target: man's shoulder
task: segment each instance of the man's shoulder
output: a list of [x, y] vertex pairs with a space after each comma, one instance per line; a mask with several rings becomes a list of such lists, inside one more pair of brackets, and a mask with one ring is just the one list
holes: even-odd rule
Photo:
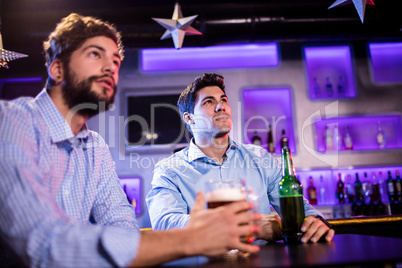
[[25, 129], [38, 123], [36, 118], [40, 115], [37, 104], [35, 103], [34, 98], [30, 97], [23, 97], [17, 99], [6, 101], [0, 99], [0, 113], [1, 123], [2, 127], [7, 127], [8, 124], [10, 128], [15, 128], [20, 126]]
[[100, 148], [104, 149], [108, 149], [109, 147], [102, 136], [97, 132], [92, 130], [88, 129], [88, 147]]
[[0, 142], [2, 142], [4, 146], [16, 146], [25, 150], [29, 148], [34, 148], [40, 138], [40, 133], [44, 133], [46, 128], [43, 119], [40, 115], [38, 108], [33, 98], [20, 98], [10, 101], [0, 101]]
[[34, 98], [30, 97], [22, 97], [12, 100], [0, 100], [0, 113], [4, 115], [5, 114], [31, 114], [34, 112], [33, 111], [37, 110], [37, 106], [34, 101]]

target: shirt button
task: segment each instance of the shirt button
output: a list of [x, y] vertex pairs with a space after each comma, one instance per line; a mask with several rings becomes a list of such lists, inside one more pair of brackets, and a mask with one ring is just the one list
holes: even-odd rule
[[64, 193], [64, 195], [68, 196], [69, 195], [69, 191], [67, 190], [65, 190]]

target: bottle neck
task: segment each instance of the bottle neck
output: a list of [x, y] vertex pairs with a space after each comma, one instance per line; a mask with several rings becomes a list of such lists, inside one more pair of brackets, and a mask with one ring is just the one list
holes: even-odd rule
[[282, 164], [283, 162], [282, 174], [284, 178], [294, 176], [296, 176], [295, 170], [293, 164], [291, 155], [290, 150], [289, 148], [285, 148], [283, 149], [282, 150]]

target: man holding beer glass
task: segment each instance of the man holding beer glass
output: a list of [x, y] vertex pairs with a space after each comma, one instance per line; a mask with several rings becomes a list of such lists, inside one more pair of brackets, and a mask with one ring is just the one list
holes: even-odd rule
[[[235, 202], [248, 201], [254, 207], [249, 210], [254, 211], [256, 204], [253, 203], [253, 194], [251, 189], [245, 185], [245, 179], [235, 178], [229, 178], [231, 179], [219, 180], [210, 180], [206, 183], [205, 187], [207, 204], [208, 209], [214, 209], [218, 207], [227, 205]], [[227, 252], [224, 256], [229, 258], [234, 257], [246, 257], [250, 254], [248, 252], [244, 252], [237, 249], [232, 249]], [[246, 243], [251, 243], [254, 241], [256, 233], [254, 230], [247, 235], [240, 238], [241, 242]], [[252, 225], [256, 223], [252, 221], [248, 223], [244, 223], [241, 225]], [[248, 211], [246, 209], [242, 212]]]
[[[256, 238], [274, 241], [282, 239], [280, 217], [271, 214], [270, 205], [279, 213], [279, 206], [278, 185], [282, 177], [282, 169], [277, 160], [262, 147], [248, 144], [240, 144], [228, 138], [232, 126], [231, 111], [225, 91], [224, 78], [219, 75], [206, 73], [194, 80], [181, 94], [178, 101], [178, 106], [183, 120], [194, 136], [189, 146], [168, 158], [161, 161], [156, 165], [152, 184], [153, 188], [147, 196], [147, 201], [151, 222], [154, 229], [163, 229], [180, 228], [186, 226], [190, 218], [189, 212], [194, 205], [195, 196], [197, 191], [204, 189], [205, 183], [211, 179], [224, 181], [229, 178], [244, 178], [246, 185], [255, 190], [254, 195], [258, 197], [258, 211], [264, 215], [260, 223], [262, 231]], [[335, 232], [326, 225], [322, 214], [314, 208], [304, 198], [305, 219], [300, 231], [304, 233], [301, 242], [317, 242], [321, 237], [330, 242]]]

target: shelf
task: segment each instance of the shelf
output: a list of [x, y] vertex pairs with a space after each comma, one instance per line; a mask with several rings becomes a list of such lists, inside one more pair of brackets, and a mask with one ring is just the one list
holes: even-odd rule
[[[317, 118], [315, 122], [315, 129], [317, 145], [317, 152], [336, 151], [336, 144], [332, 150], [327, 150], [325, 140], [326, 125], [333, 131], [337, 125], [340, 136], [339, 148], [338, 151], [348, 151], [345, 147], [345, 143], [343, 139], [345, 132], [345, 126], [348, 127], [353, 143], [353, 151], [366, 150], [398, 149], [402, 148], [402, 136], [399, 134], [402, 133], [401, 119], [401, 115], [395, 114], [397, 115], [383, 115], [361, 116], [339, 117], [329, 118], [325, 119]], [[385, 136], [386, 142], [383, 148], [378, 145], [377, 140], [378, 122], [380, 122]], [[333, 138], [334, 143], [335, 145], [335, 138]]]
[[246, 89], [242, 90], [243, 108], [243, 135], [245, 143], [251, 143], [251, 141], [255, 131], [262, 138], [262, 147], [267, 148], [267, 140], [269, 123], [272, 127], [273, 138], [275, 143], [275, 153], [280, 155], [281, 153], [280, 139], [282, 130], [284, 129], [289, 140], [289, 147], [292, 154], [296, 154], [296, 146], [293, 119], [292, 99], [291, 94], [291, 89], [286, 87], [281, 88], [268, 88]]
[[[324, 46], [304, 47], [304, 56], [308, 94], [311, 99], [352, 98], [356, 97], [356, 90], [352, 60], [350, 47], [345, 45], [346, 46]], [[327, 88], [328, 84], [332, 85]]]
[[[374, 174], [377, 180], [382, 180], [384, 183], [388, 176], [388, 171], [390, 171], [394, 180], [395, 178], [395, 173], [398, 169], [402, 175], [402, 166], [383, 166], [381, 167], [358, 167], [350, 168], [328, 169], [298, 170], [296, 170], [296, 173], [303, 186], [304, 195], [307, 199], [307, 188], [309, 184], [309, 177], [313, 177], [313, 182], [317, 192], [317, 205], [319, 206], [340, 205], [336, 197], [336, 184], [338, 180], [338, 174], [340, 173], [346, 189], [346, 185], [349, 183], [353, 185], [356, 178], [356, 172], [359, 176], [359, 179], [362, 183], [366, 180], [365, 173], [367, 174], [367, 179], [371, 181]], [[382, 202], [385, 203], [389, 203], [386, 187], [387, 186], [383, 185]], [[320, 194], [320, 190], [321, 184], [325, 189], [324, 201], [322, 201], [322, 197]], [[321, 176], [323, 177], [322, 182], [321, 181]], [[381, 171], [382, 176], [379, 175]]]
[[371, 73], [374, 82], [380, 84], [402, 82], [402, 43], [370, 43], [369, 45]]

